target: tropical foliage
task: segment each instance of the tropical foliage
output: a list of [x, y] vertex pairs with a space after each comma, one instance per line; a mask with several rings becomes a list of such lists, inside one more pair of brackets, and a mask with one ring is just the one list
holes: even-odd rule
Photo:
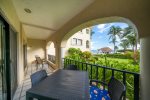
[[113, 43], [114, 47], [114, 54], [116, 52], [116, 48], [117, 36], [120, 36], [121, 29], [118, 25], [117, 27], [115, 26], [111, 26], [109, 31], [108, 34], [110, 39], [111, 39], [110, 43]]

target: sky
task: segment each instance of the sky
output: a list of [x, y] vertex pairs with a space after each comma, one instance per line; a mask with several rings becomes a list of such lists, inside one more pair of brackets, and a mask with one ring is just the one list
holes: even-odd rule
[[[113, 49], [113, 44], [109, 42], [112, 40], [109, 39], [109, 35], [107, 35], [109, 30], [111, 26], [120, 26], [122, 28], [128, 27], [128, 24], [124, 23], [116, 22], [117, 23], [113, 23], [101, 24], [93, 26], [92, 29], [94, 32], [93, 36], [92, 34], [91, 50], [95, 50], [99, 49], [103, 47], [111, 47], [109, 48]], [[117, 41], [119, 41], [115, 44], [118, 46], [120, 42], [119, 36], [118, 38], [117, 36]]]

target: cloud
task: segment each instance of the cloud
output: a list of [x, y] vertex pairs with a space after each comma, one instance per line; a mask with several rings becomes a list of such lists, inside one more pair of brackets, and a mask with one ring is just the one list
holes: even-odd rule
[[120, 40], [119, 36], [116, 36], [116, 41], [119, 42], [120, 42]]
[[96, 28], [98, 28], [100, 29], [105, 28], [106, 24], [100, 24], [96, 26], [98, 27]]
[[109, 23], [107, 24], [101, 24], [97, 25], [97, 29], [98, 28], [100, 33], [104, 33], [106, 31], [113, 25], [115, 24], [113, 23]]
[[110, 46], [106, 46], [112, 49], [113, 51], [114, 47], [113, 45], [108, 45]]

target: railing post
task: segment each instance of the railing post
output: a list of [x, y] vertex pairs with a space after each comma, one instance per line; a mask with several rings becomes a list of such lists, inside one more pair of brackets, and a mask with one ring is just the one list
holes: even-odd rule
[[91, 66], [91, 81], [92, 79], [92, 64]]
[[98, 66], [96, 66], [96, 80], [98, 80]]
[[114, 77], [114, 69], [112, 69], [112, 77]]
[[138, 74], [134, 74], [134, 100], [139, 100], [139, 75]]
[[[123, 83], [125, 86], [126, 88], [126, 74], [127, 73], [123, 72]], [[123, 100], [126, 100], [126, 90], [124, 94]]]
[[87, 67], [87, 62], [86, 65], [86, 72], [88, 68]]
[[83, 62], [82, 64], [82, 71], [83, 69]]
[[[103, 81], [105, 84], [105, 68], [103, 68]], [[104, 88], [105, 90], [105, 86], [104, 84]]]

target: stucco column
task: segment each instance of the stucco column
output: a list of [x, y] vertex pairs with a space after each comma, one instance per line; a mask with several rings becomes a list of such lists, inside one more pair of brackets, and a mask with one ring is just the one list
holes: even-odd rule
[[56, 43], [55, 46], [55, 51], [56, 61], [56, 65], [58, 68], [62, 68], [62, 64], [61, 53], [61, 47], [60, 43]]
[[141, 94], [141, 100], [150, 100], [150, 37], [145, 37], [147, 38], [142, 38], [140, 39], [141, 45], [140, 61], [140, 67], [141, 79], [140, 83], [141, 81], [141, 88], [140, 86]]
[[48, 48], [46, 44], [45, 53], [45, 59], [48, 60]]

